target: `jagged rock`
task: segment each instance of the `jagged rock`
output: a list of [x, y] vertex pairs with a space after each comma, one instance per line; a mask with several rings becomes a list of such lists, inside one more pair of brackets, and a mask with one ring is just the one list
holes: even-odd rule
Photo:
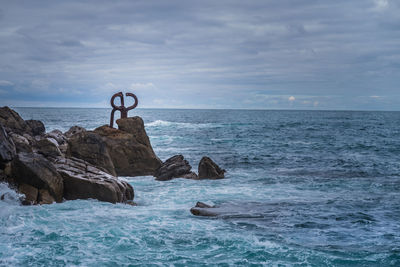
[[4, 127], [15, 133], [22, 135], [25, 133], [32, 134], [32, 130], [26, 122], [22, 119], [18, 113], [8, 107], [4, 107], [0, 108], [0, 123], [2, 123]]
[[86, 129], [82, 127], [78, 126], [72, 126], [68, 131], [63, 134], [68, 138], [69, 138], [79, 133], [86, 132]]
[[100, 135], [107, 146], [108, 152], [114, 165], [117, 175], [124, 176], [131, 176], [154, 175], [155, 171], [160, 167], [161, 161], [155, 154], [145, 131], [143, 121], [139, 118], [127, 118], [118, 120], [117, 123], [129, 132], [124, 131], [108, 127], [107, 125], [95, 129], [94, 132]]
[[67, 140], [67, 139], [61, 131], [57, 129], [45, 134], [45, 137], [52, 138], [56, 140], [59, 146], [60, 145], [66, 144]]
[[32, 146], [28, 139], [24, 136], [16, 133], [11, 133], [10, 135], [15, 145], [16, 149], [18, 153], [23, 152], [32, 152]]
[[5, 167], [4, 163], [11, 161], [16, 155], [16, 149], [13, 141], [10, 137], [6, 132], [1, 123], [0, 124], [0, 169], [2, 169]]
[[191, 165], [186, 161], [182, 155], [176, 155], [166, 160], [160, 167], [156, 172], [154, 175], [156, 178], [156, 180], [166, 181], [175, 178], [180, 178], [197, 179], [197, 175], [195, 173], [191, 172]]
[[37, 204], [38, 193], [38, 189], [28, 184], [23, 183], [19, 185], [18, 188], [19, 193], [26, 195], [22, 202], [23, 205], [32, 205]]
[[214, 162], [208, 157], [203, 157], [200, 162], [198, 168], [198, 173], [199, 179], [220, 179], [224, 178], [224, 173], [227, 172], [223, 169], [222, 169]]
[[31, 128], [31, 134], [34, 136], [41, 135], [45, 133], [45, 128], [44, 123], [38, 120], [25, 120], [26, 124]]
[[57, 157], [63, 155], [58, 147], [58, 143], [55, 139], [51, 138], [43, 138], [36, 142], [36, 147], [39, 153], [45, 156], [46, 157]]
[[19, 185], [24, 183], [32, 186], [38, 189], [44, 189], [48, 190], [52, 197], [58, 202], [62, 202], [63, 190], [63, 179], [57, 171], [51, 162], [44, 158], [42, 155], [34, 153], [18, 153], [18, 157], [13, 160], [12, 165], [11, 174], [15, 181]]
[[191, 208], [190, 211], [193, 215], [200, 216], [218, 216], [218, 213], [213, 210], [213, 209], [217, 208], [215, 206], [211, 206], [202, 202], [197, 202], [195, 206], [196, 207]]
[[90, 198], [113, 203], [122, 202], [128, 202], [134, 199], [134, 191], [131, 185], [126, 182], [119, 180], [115, 177], [108, 174], [102, 171], [85, 161], [74, 158], [60, 158], [56, 161], [55, 166], [64, 179], [64, 198], [68, 200], [81, 199], [88, 199]]
[[94, 132], [90, 131], [83, 131], [72, 136], [68, 140], [67, 157], [73, 157], [78, 158], [86, 161], [101, 169], [114, 176], [116, 176], [116, 174], [113, 163], [108, 152], [106, 143], [100, 135]]
[[38, 203], [42, 205], [43, 204], [51, 204], [55, 202], [55, 200], [50, 194], [48, 190], [44, 189], [40, 189], [39, 191], [38, 198]]

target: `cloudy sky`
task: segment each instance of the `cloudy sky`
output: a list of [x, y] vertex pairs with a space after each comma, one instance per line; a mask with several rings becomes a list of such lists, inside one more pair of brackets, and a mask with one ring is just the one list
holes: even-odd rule
[[300, 109], [400, 110], [400, 0], [326, 0], [200, 1], [22, 1], [0, 0], [0, 106], [107, 107], [110, 96], [117, 91], [134, 92], [139, 98], [139, 107], [198, 108]]

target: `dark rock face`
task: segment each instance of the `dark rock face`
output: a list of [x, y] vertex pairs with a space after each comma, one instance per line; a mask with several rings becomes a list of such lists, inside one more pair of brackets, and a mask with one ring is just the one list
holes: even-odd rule
[[38, 193], [38, 189], [28, 184], [20, 184], [18, 188], [18, 190], [20, 193], [25, 195], [25, 198], [23, 198], [22, 203], [24, 205], [32, 205], [37, 204]]
[[131, 132], [127, 132], [111, 128], [106, 125], [95, 129], [94, 132], [100, 135], [107, 146], [107, 149], [113, 163], [117, 175], [124, 176], [132, 176], [153, 175], [160, 166], [161, 165], [161, 161], [155, 154], [151, 146], [150, 142], [144, 129], [143, 121], [141, 119], [129, 118], [117, 120], [117, 122], [126, 127], [123, 129], [129, 129]]
[[134, 196], [134, 191], [131, 185], [112, 176], [100, 170], [86, 162], [75, 158], [59, 158], [55, 164], [57, 171], [62, 175], [64, 182], [64, 198], [68, 200], [81, 199], [87, 199], [91, 198], [113, 203], [122, 202], [128, 202], [133, 200]]
[[0, 169], [3, 169], [5, 163], [11, 161], [16, 155], [16, 149], [14, 144], [12, 140], [6, 132], [0, 122]]
[[85, 132], [86, 130], [85, 128], [78, 126], [72, 126], [68, 131], [63, 134], [68, 138], [72, 137], [72, 136], [77, 134], [80, 133]]
[[116, 174], [113, 163], [108, 152], [106, 143], [103, 140], [101, 136], [94, 132], [90, 131], [83, 131], [73, 135], [68, 140], [67, 156], [82, 159], [88, 162], [114, 176], [116, 176]]
[[25, 133], [32, 134], [32, 130], [26, 122], [20, 117], [18, 113], [8, 107], [4, 107], [0, 108], [0, 123], [2, 123], [4, 127], [15, 133], [22, 135]]
[[43, 157], [42, 155], [34, 153], [19, 153], [17, 158], [14, 159], [12, 163], [12, 176], [17, 184], [27, 184], [34, 187], [38, 189], [44, 189], [48, 190], [51, 196], [58, 202], [62, 202], [63, 192], [63, 180], [57, 171], [53, 164]]
[[29, 152], [29, 153], [33, 151], [31, 142], [29, 141], [27, 137], [19, 134], [13, 133], [10, 134], [10, 135], [15, 145], [17, 152], [17, 153], [24, 152]]
[[226, 171], [222, 169], [214, 162], [208, 157], [203, 157], [200, 162], [198, 167], [199, 179], [220, 179], [224, 178], [224, 174]]
[[43, 123], [41, 121], [37, 120], [27, 120], [25, 121], [28, 126], [29, 127], [31, 128], [31, 132], [33, 136], [41, 135], [45, 133], [45, 127]]
[[45, 137], [50, 138], [52, 138], [56, 140], [58, 144], [58, 145], [62, 145], [66, 143], [67, 142], [67, 138], [64, 135], [60, 130], [54, 130], [50, 132], [45, 134]]
[[38, 150], [38, 152], [46, 157], [57, 157], [62, 155], [61, 151], [59, 150], [57, 141], [55, 139], [49, 138], [43, 138], [36, 142], [36, 147]]
[[176, 155], [166, 160], [160, 167], [156, 172], [154, 175], [156, 178], [156, 180], [167, 181], [165, 180], [170, 180], [174, 178], [180, 178], [197, 179], [197, 175], [195, 173], [191, 172], [191, 165], [186, 161], [182, 155]]

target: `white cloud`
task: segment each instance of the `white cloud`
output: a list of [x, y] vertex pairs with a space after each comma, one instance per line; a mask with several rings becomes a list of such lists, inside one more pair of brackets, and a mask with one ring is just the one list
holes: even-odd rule
[[0, 80], [0, 86], [13, 86], [14, 84], [12, 82], [4, 80]]
[[291, 102], [295, 101], [295, 97], [293, 96], [291, 96], [287, 99]]
[[386, 9], [389, 5], [389, 0], [374, 0], [376, 9], [378, 10], [382, 10]]

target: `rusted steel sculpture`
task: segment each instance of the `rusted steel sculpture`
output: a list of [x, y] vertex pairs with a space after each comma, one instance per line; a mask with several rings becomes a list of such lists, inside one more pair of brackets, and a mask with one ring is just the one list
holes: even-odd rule
[[[115, 111], [119, 110], [121, 114], [121, 118], [127, 118], [128, 112], [130, 110], [135, 109], [138, 104], [138, 100], [135, 94], [131, 93], [127, 93], [125, 94], [128, 98], [129, 96], [134, 98], [135, 102], [132, 106], [126, 107], [125, 108], [124, 101], [124, 96], [122, 92], [120, 92], [113, 95], [110, 102], [113, 109], [111, 113], [110, 123], [110, 127], [113, 128], [114, 116]], [[114, 103], [114, 101], [116, 97], [120, 97], [121, 106], [116, 106]]]

